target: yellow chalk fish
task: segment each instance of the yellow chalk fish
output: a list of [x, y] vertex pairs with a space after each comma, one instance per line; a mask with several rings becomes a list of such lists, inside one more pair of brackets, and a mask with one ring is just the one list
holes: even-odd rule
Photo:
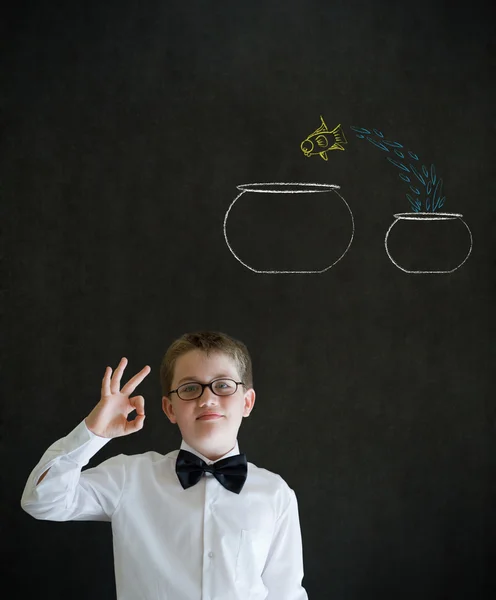
[[340, 123], [330, 132], [321, 115], [321, 118], [322, 123], [320, 127], [306, 138], [301, 144], [301, 148], [306, 157], [309, 157], [313, 155], [320, 155], [323, 160], [328, 160], [327, 152], [334, 150], [345, 150], [343, 144], [348, 144]]

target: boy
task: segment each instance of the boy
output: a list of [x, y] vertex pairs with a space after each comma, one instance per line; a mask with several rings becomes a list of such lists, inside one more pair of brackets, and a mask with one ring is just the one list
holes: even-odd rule
[[[220, 332], [199, 332], [183, 335], [170, 346], [162, 360], [160, 371], [163, 410], [171, 422], [179, 426], [182, 437], [181, 448], [164, 455], [152, 451], [136, 455], [119, 455], [81, 473], [92, 456], [112, 438], [130, 434], [141, 429], [145, 421], [144, 397], [131, 395], [152, 369], [147, 365], [120, 389], [120, 383], [127, 361], [123, 357], [114, 373], [107, 367], [102, 382], [101, 399], [88, 416], [73, 431], [50, 447], [30, 475], [21, 498], [21, 507], [35, 518], [58, 521], [77, 520], [111, 521], [112, 525], [117, 596], [119, 600], [308, 600], [302, 584], [303, 572], [301, 538], [296, 495], [280, 476], [247, 462], [245, 455], [239, 453], [237, 437], [242, 418], [249, 416], [255, 403], [250, 355], [244, 344]], [[137, 414], [131, 422], [126, 417], [135, 410]]]

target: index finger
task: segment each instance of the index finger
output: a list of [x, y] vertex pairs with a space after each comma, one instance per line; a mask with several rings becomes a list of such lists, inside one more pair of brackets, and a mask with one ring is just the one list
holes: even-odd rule
[[132, 393], [135, 389], [144, 379], [151, 371], [151, 367], [147, 364], [143, 369], [131, 378], [124, 386], [121, 390], [121, 393], [126, 394], [126, 395]]

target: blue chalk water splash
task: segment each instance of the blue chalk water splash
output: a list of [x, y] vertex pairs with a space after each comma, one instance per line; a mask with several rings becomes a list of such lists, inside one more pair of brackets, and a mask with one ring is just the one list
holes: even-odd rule
[[410, 192], [406, 195], [413, 212], [435, 212], [443, 207], [446, 198], [442, 194], [443, 180], [437, 176], [435, 167], [432, 163], [430, 168], [420, 163], [418, 155], [410, 150], [405, 150], [403, 145], [399, 142], [386, 140], [383, 133], [377, 129], [369, 129], [361, 127], [350, 126], [359, 139], [365, 139], [374, 146], [388, 153], [387, 160], [401, 172], [397, 173], [401, 179], [409, 185]]

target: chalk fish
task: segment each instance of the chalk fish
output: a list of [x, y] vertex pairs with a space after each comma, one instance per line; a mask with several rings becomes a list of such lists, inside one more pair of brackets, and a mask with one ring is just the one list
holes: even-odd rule
[[329, 130], [321, 115], [321, 118], [322, 123], [320, 127], [307, 137], [301, 144], [301, 148], [306, 157], [309, 157], [313, 155], [320, 155], [322, 159], [327, 161], [328, 159], [327, 152], [334, 150], [345, 150], [343, 144], [348, 144], [341, 125], [337, 125], [333, 130]]

